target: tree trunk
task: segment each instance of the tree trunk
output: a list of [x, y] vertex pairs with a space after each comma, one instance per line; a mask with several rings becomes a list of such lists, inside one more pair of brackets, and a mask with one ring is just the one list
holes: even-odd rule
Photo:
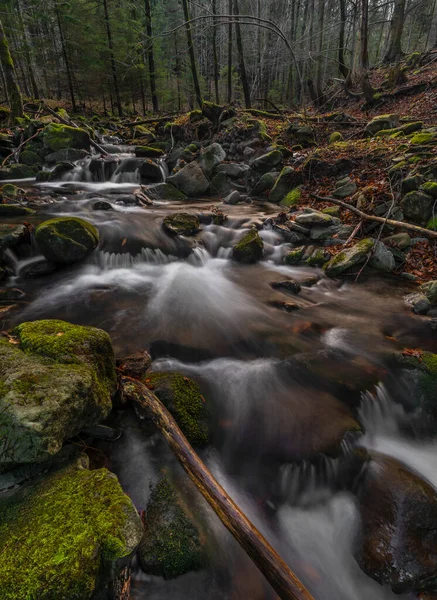
[[23, 8], [20, 0], [17, 0], [17, 9], [18, 19], [22, 33], [23, 37], [24, 51], [25, 58], [29, 79], [31, 84], [32, 92], [34, 98], [39, 98], [40, 96], [38, 88], [36, 81], [35, 74], [32, 62], [31, 55], [31, 51], [29, 42], [28, 33], [23, 17]]
[[1, 20], [0, 21], [0, 61], [2, 65], [11, 112], [10, 117], [11, 125], [16, 117], [23, 117], [24, 112], [22, 98], [12, 57], [10, 52], [8, 43]]
[[369, 67], [368, 37], [368, 15], [369, 11], [368, 0], [362, 0], [361, 4], [362, 8], [361, 20], [360, 37], [361, 44], [360, 47], [360, 67], [362, 72], [366, 72]]
[[318, 50], [318, 54], [316, 66], [316, 84], [315, 82], [317, 99], [316, 101], [318, 105], [323, 104], [322, 83], [322, 66], [323, 60], [322, 56], [323, 48], [323, 30], [325, 25], [324, 21], [325, 13], [325, 0], [319, 0], [318, 6], [319, 20]]
[[402, 56], [401, 42], [405, 19], [405, 8], [406, 0], [395, 0], [395, 3], [392, 17], [390, 25], [389, 40], [389, 46], [384, 59], [384, 63], [390, 63], [397, 62]]
[[[213, 27], [212, 36], [213, 60], [214, 72], [214, 77], [215, 99], [216, 103], [220, 105], [219, 86], [219, 70], [217, 48], [217, 27], [215, 26]], [[215, 16], [217, 12], [216, 0], [212, 0], [212, 11]]]
[[68, 86], [72, 105], [73, 112], [76, 112], [76, 103], [73, 84], [68, 54], [67, 52], [64, 34], [59, 8], [57, 0], [55, 0], [55, 7], [58, 26], [60, 37], [62, 52], [65, 64], [67, 77]]
[[249, 109], [251, 108], [251, 103], [250, 92], [245, 64], [243, 44], [242, 40], [241, 29], [239, 21], [239, 9], [238, 0], [234, 0], [234, 12], [237, 18], [236, 27], [236, 34], [237, 46], [239, 58], [239, 63], [240, 75], [242, 83], [244, 97], [245, 103], [245, 107]]
[[345, 81], [348, 81], [350, 72], [345, 62], [345, 31], [347, 14], [346, 11], [346, 0], [340, 0], [340, 24], [339, 41], [338, 56], [339, 68], [340, 74], [344, 77]]
[[152, 34], [153, 35], [150, 0], [145, 0], [146, 28], [148, 46], [147, 47], [147, 54], [149, 70], [150, 89], [151, 93], [153, 110], [155, 112], [159, 112], [159, 105], [156, 86], [156, 78], [155, 63]]
[[[228, 75], [227, 88], [227, 94], [228, 92], [227, 101], [229, 105], [232, 101], [232, 73], [233, 63], [232, 59], [233, 45], [233, 28], [232, 21], [231, 18], [228, 27], [228, 70], [227, 77]], [[228, 11], [229, 15], [233, 15], [233, 0], [229, 0]]]
[[123, 113], [122, 108], [119, 89], [117, 75], [115, 58], [113, 46], [112, 36], [109, 19], [107, 0], [103, 0], [104, 14], [107, 35], [109, 52], [110, 52], [110, 59], [112, 75], [113, 79], [115, 96], [117, 109], [119, 116], [121, 117]]
[[295, 575], [262, 535], [249, 520], [215, 479], [193, 450], [173, 418], [165, 407], [153, 393], [142, 383], [128, 377], [121, 377], [121, 385], [125, 396], [140, 407], [158, 428], [183, 468], [225, 526], [231, 533], [264, 575], [278, 595], [283, 600], [313, 600], [311, 595]]
[[188, 4], [187, 0], [182, 0], [183, 9], [185, 22], [185, 26], [187, 39], [188, 49], [190, 60], [191, 70], [193, 81], [196, 98], [198, 104], [201, 109], [203, 102], [198, 78], [195, 55], [194, 50], [192, 34], [190, 22], [190, 18], [188, 8]]

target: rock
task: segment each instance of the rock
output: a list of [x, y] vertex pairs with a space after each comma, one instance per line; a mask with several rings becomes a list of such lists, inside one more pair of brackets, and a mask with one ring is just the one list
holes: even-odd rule
[[158, 148], [154, 148], [149, 146], [138, 146], [136, 147], [135, 148], [135, 156], [141, 158], [159, 158], [163, 156], [164, 156], [164, 151]]
[[47, 320], [21, 324], [12, 331], [19, 344], [11, 344], [7, 338], [0, 338], [0, 466], [12, 467], [17, 464], [41, 462], [60, 450], [64, 441], [78, 434], [84, 426], [96, 423], [107, 417], [112, 407], [111, 399], [116, 390], [115, 362], [110, 338], [104, 331], [90, 327], [82, 327], [55, 320]]
[[215, 168], [219, 165], [224, 161], [226, 157], [226, 153], [220, 144], [214, 143], [201, 151], [199, 159], [199, 164], [202, 169], [207, 176], [211, 176]]
[[281, 310], [288, 313], [291, 313], [295, 311], [300, 309], [301, 307], [302, 306], [297, 303], [293, 302], [281, 301], [273, 300], [268, 302], [268, 305], [279, 310]]
[[69, 148], [88, 150], [90, 149], [90, 138], [88, 132], [83, 129], [76, 128], [61, 124], [50, 123], [43, 129], [42, 136], [45, 147], [50, 149], [53, 152], [64, 149]]
[[282, 203], [289, 193], [296, 187], [296, 183], [297, 179], [295, 175], [295, 170], [290, 167], [284, 167], [276, 181], [274, 186], [269, 195], [269, 201], [273, 203]]
[[220, 171], [212, 178], [211, 183], [211, 190], [215, 192], [222, 197], [227, 195], [233, 190], [229, 182], [229, 179], [225, 172]]
[[251, 167], [253, 171], [260, 173], [266, 173], [276, 166], [279, 165], [283, 158], [282, 153], [278, 150], [272, 150], [272, 151], [257, 158], [253, 160]]
[[386, 245], [391, 246], [397, 247], [398, 249], [403, 250], [407, 248], [411, 245], [411, 239], [408, 233], [398, 233], [400, 234], [395, 234], [387, 237], [382, 240]]
[[72, 162], [63, 162], [57, 163], [53, 170], [49, 173], [49, 181], [61, 180], [64, 175], [70, 171], [74, 170], [75, 166]]
[[424, 182], [424, 177], [420, 175], [416, 175], [412, 176], [411, 175], [403, 179], [402, 184], [402, 189], [401, 189], [403, 196], [409, 192], [417, 190]]
[[139, 168], [139, 172], [143, 183], [158, 183], [163, 181], [163, 174], [161, 168], [157, 163], [150, 159], [145, 159], [141, 164]]
[[393, 129], [399, 126], [399, 116], [394, 114], [387, 115], [380, 115], [376, 117], [369, 122], [366, 127], [365, 132], [367, 136], [375, 136], [379, 131], [389, 129]]
[[10, 217], [19, 216], [23, 216], [35, 214], [35, 211], [19, 204], [6, 204], [0, 203], [0, 216]]
[[330, 277], [335, 277], [345, 272], [354, 266], [364, 263], [367, 259], [369, 253], [374, 247], [375, 240], [371, 238], [367, 238], [357, 243], [353, 246], [340, 252], [329, 261], [325, 268], [326, 275]]
[[287, 133], [292, 137], [294, 142], [304, 147], [308, 147], [315, 144], [314, 137], [314, 131], [310, 125], [304, 125], [293, 123], [287, 128]]
[[97, 181], [102, 182], [110, 180], [115, 173], [119, 167], [120, 163], [120, 158], [113, 156], [104, 156], [106, 157], [92, 158], [88, 167], [90, 171], [93, 175], [93, 181]]
[[92, 208], [93, 210], [97, 211], [101, 211], [114, 210], [112, 205], [108, 202], [104, 201], [97, 201], [93, 203]]
[[330, 135], [329, 140], [329, 144], [333, 144], [339, 142], [343, 140], [343, 137], [341, 133], [339, 132], [334, 132]]
[[46, 259], [56, 264], [70, 264], [86, 258], [99, 244], [99, 234], [97, 229], [89, 222], [79, 218], [69, 217], [61, 217], [46, 221], [37, 226], [35, 232], [35, 236], [39, 249]]
[[11, 180], [20, 179], [24, 179], [33, 178], [38, 170], [36, 167], [30, 167], [30, 166], [17, 163], [18, 164], [13, 164], [7, 169], [1, 169], [0, 174], [0, 180], [13, 179]]
[[405, 296], [405, 300], [407, 304], [411, 306], [414, 313], [422, 315], [426, 315], [429, 311], [431, 307], [431, 303], [425, 294], [421, 293], [412, 293]]
[[187, 196], [190, 198], [202, 196], [208, 192], [210, 185], [201, 168], [197, 162], [192, 162], [184, 167], [174, 175], [173, 175], [167, 179], [167, 183], [173, 184]]
[[373, 253], [369, 261], [369, 266], [379, 271], [384, 272], [392, 272], [395, 268], [395, 260], [393, 255], [385, 245], [380, 241], [376, 241]]
[[20, 161], [23, 165], [32, 166], [36, 166], [41, 167], [42, 165], [42, 160], [39, 155], [35, 152], [31, 150], [24, 150], [19, 154]]
[[338, 225], [340, 220], [329, 215], [316, 210], [310, 209], [306, 209], [306, 212], [303, 212], [297, 215], [295, 221], [300, 224], [305, 225], [325, 225], [323, 226]]
[[334, 235], [338, 235], [340, 231], [341, 226], [337, 225], [332, 225], [330, 226], [313, 226], [310, 231], [310, 239], [315, 241], [318, 240], [326, 240], [333, 237]]
[[415, 146], [421, 146], [434, 145], [437, 141], [437, 136], [435, 131], [425, 131], [427, 132], [416, 133], [411, 139], [411, 144]]
[[202, 569], [208, 564], [202, 546], [199, 531], [187, 515], [182, 503], [169, 480], [165, 477], [153, 489], [148, 503], [145, 518], [145, 532], [138, 551], [139, 560], [143, 571], [149, 574], [162, 576], [166, 579], [177, 577], [185, 573]]
[[158, 183], [147, 187], [146, 194], [153, 200], [178, 200], [182, 201], [187, 199], [187, 196], [170, 183]]
[[332, 195], [337, 198], [345, 198], [352, 195], [356, 193], [357, 187], [355, 183], [348, 177], [347, 177], [337, 182], [337, 186]]
[[237, 261], [242, 263], [249, 264], [257, 262], [262, 258], [264, 245], [256, 229], [253, 229], [246, 233], [243, 237], [233, 248], [232, 258]]
[[164, 218], [163, 224], [163, 228], [165, 232], [171, 235], [180, 235], [189, 236], [194, 235], [200, 231], [200, 223], [199, 218], [195, 215], [187, 213], [175, 213]]
[[106, 469], [88, 470], [84, 458], [80, 464], [73, 464], [31, 482], [15, 491], [3, 494], [0, 499], [0, 542], [2, 549], [0, 564], [2, 598], [45, 598], [89, 600], [96, 598], [96, 589], [114, 579], [129, 562], [141, 540], [143, 529], [139, 516], [131, 501], [124, 493], [116, 477]]
[[[131, 157], [126, 159], [122, 160], [117, 169], [117, 174], [128, 173], [133, 173], [138, 170], [138, 171], [145, 161], [146, 160], [139, 158]], [[153, 170], [153, 175], [155, 172]], [[154, 165], [153, 161], [151, 161]]]
[[118, 369], [122, 370], [125, 375], [132, 378], [141, 379], [145, 378], [146, 373], [152, 362], [151, 356], [145, 351], [138, 351], [123, 358], [116, 361]]
[[84, 159], [89, 156], [89, 153], [85, 150], [73, 148], [65, 148], [49, 154], [45, 156], [45, 160], [48, 164], [52, 164], [60, 162], [73, 162]]
[[419, 224], [426, 224], [432, 214], [434, 203], [433, 197], [421, 191], [413, 191], [406, 194], [401, 200], [400, 205], [405, 217], [410, 220]]
[[301, 290], [301, 285], [296, 280], [292, 279], [287, 280], [278, 282], [271, 283], [271, 287], [276, 290], [282, 291], [286, 293], [299, 294]]
[[420, 286], [420, 288], [421, 292], [425, 295], [431, 304], [433, 305], [437, 304], [437, 281], [433, 280], [425, 283]]
[[236, 179], [236, 180], [240, 179], [250, 170], [248, 165], [244, 164], [236, 163], [227, 163], [223, 164], [219, 164], [216, 169], [216, 173], [225, 173], [228, 178], [232, 179]]
[[204, 399], [196, 382], [178, 373], [158, 372], [153, 372], [147, 374], [144, 380], [146, 384], [166, 407], [174, 417], [184, 434], [192, 445], [198, 447], [203, 447], [207, 445], [209, 441], [208, 418], [208, 412], [206, 408]]
[[0, 224], [0, 252], [5, 250], [9, 248], [14, 248], [19, 244], [28, 240], [29, 240], [29, 231], [25, 225], [7, 224]]
[[322, 267], [329, 261], [329, 256], [323, 248], [316, 248], [312, 246], [308, 246], [304, 252], [302, 258], [304, 262], [308, 265], [312, 267]]
[[420, 186], [420, 190], [424, 192], [430, 196], [435, 200], [437, 199], [437, 182], [429, 181], [424, 183]]
[[259, 178], [254, 186], [251, 191], [251, 195], [255, 197], [260, 196], [266, 192], [270, 191], [273, 188], [278, 177], [278, 172], [268, 172], [263, 175]]
[[11, 198], [15, 198], [18, 196], [23, 195], [26, 193], [20, 188], [19, 188], [13, 184], [9, 183], [10, 184], [5, 184], [1, 187], [0, 192], [0, 193], [2, 197]]
[[362, 533], [357, 554], [357, 560], [365, 572], [381, 584], [390, 585], [393, 591], [397, 593], [422, 590], [434, 585], [437, 563], [437, 493], [430, 485], [393, 458], [372, 452], [364, 481], [359, 494], [359, 501], [362, 523]]
[[22, 300], [25, 298], [25, 293], [21, 290], [17, 288], [0, 288], [0, 304], [7, 304], [11, 302], [14, 302]]
[[224, 199], [224, 204], [234, 205], [238, 204], [241, 200], [241, 195], [238, 191], [234, 190]]
[[284, 258], [284, 260], [285, 264], [292, 265], [296, 265], [300, 263], [302, 259], [304, 252], [305, 248], [303, 246], [294, 249], [287, 254]]

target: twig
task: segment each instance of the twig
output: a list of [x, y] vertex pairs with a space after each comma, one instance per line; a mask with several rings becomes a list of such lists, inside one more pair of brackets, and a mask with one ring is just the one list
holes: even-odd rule
[[5, 166], [9, 159], [17, 155], [26, 144], [37, 136], [41, 132], [40, 128], [34, 135], [29, 138], [25, 140], [9, 155], [4, 159], [1, 165], [1, 167]]
[[357, 234], [363, 223], [363, 220], [361, 220], [356, 226], [353, 231], [349, 237], [344, 243], [345, 246], [349, 244], [355, 237]]

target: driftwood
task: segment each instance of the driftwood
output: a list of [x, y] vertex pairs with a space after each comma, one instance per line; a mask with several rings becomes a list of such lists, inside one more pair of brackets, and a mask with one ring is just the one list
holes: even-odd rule
[[310, 594], [296, 576], [263, 536], [247, 518], [226, 492], [218, 483], [194, 451], [171, 415], [155, 395], [143, 384], [137, 380], [122, 375], [121, 382], [124, 396], [141, 407], [152, 420], [160, 431], [183, 468], [225, 526], [230, 532], [264, 575], [274, 590], [282, 600], [314, 600]]
[[[65, 119], [53, 110], [46, 104], [44, 104], [44, 108], [53, 116], [57, 118], [62, 124], [78, 129], [79, 127], [78, 125], [69, 119]], [[90, 144], [99, 152], [104, 155], [108, 154], [101, 146], [90, 137]]]
[[361, 217], [362, 220], [372, 221], [389, 225], [413, 231], [437, 240], [437, 232], [429, 229], [408, 223], [387, 218], [370, 215], [367, 214], [345, 202], [331, 197], [323, 197], [311, 193], [310, 196], [319, 201], [324, 201], [332, 203], [342, 207]]

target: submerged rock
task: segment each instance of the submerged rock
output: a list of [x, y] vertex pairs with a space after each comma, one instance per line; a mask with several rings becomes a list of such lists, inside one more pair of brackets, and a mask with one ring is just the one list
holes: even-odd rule
[[362, 240], [350, 248], [343, 250], [333, 257], [331, 259], [327, 264], [325, 268], [326, 275], [330, 277], [335, 277], [345, 272], [353, 267], [364, 263], [374, 246], [375, 240], [371, 238], [367, 238]]
[[130, 500], [123, 492], [115, 475], [104, 469], [89, 471], [84, 460], [79, 464], [73, 464], [23, 487], [18, 492], [0, 495], [0, 587], [2, 600], [31, 598], [92, 600], [128, 564], [142, 537], [143, 529], [138, 513]]
[[232, 256], [233, 259], [239, 262], [247, 264], [254, 263], [258, 261], [262, 258], [264, 245], [256, 229], [252, 229], [234, 246]]
[[210, 187], [210, 183], [204, 174], [201, 168], [197, 162], [192, 162], [184, 167], [174, 175], [170, 176], [166, 181], [174, 185], [188, 197], [198, 197], [206, 194]]
[[61, 217], [46, 221], [37, 226], [35, 234], [39, 249], [46, 259], [54, 263], [61, 264], [70, 264], [81, 260], [85, 258], [98, 246], [99, 240], [99, 234], [97, 229], [89, 222], [79, 218], [69, 217]]
[[177, 577], [185, 573], [202, 569], [207, 565], [207, 559], [202, 547], [199, 531], [186, 514], [180, 499], [168, 479], [164, 478], [153, 488], [147, 507], [145, 518], [145, 533], [138, 551], [139, 560], [143, 571], [149, 574], [162, 576], [166, 579]]
[[79, 433], [83, 427], [96, 423], [107, 417], [112, 407], [111, 399], [116, 389], [115, 360], [110, 338], [104, 331], [95, 328], [76, 326], [63, 321], [46, 320], [23, 323], [13, 330], [13, 344], [7, 337], [0, 337], [0, 468], [17, 464], [41, 462], [60, 450], [64, 441]]
[[433, 589], [436, 582], [437, 560], [437, 493], [429, 484], [410, 471], [401, 463], [390, 457], [374, 453], [369, 464], [363, 486], [359, 495], [360, 508], [362, 520], [362, 534], [356, 558], [365, 572], [380, 583], [389, 585], [396, 593]]
[[297, 280], [291, 279], [286, 280], [272, 283], [271, 286], [273, 289], [289, 293], [295, 294], [299, 294], [301, 290], [301, 286]]
[[175, 213], [164, 218], [163, 224], [163, 228], [165, 232], [171, 235], [183, 235], [187, 236], [194, 235], [200, 231], [200, 222], [198, 216], [188, 213]]

